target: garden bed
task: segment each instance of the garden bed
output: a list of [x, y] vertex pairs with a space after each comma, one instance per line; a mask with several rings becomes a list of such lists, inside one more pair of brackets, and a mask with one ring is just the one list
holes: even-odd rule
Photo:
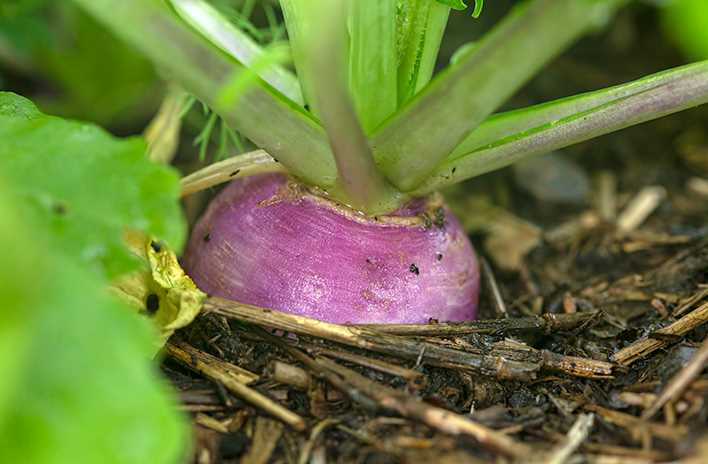
[[[355, 327], [330, 325], [210, 298], [200, 320], [171, 339], [162, 369], [180, 391], [183, 407], [194, 419], [196, 462], [369, 462], [487, 462], [501, 456], [522, 461], [564, 462], [568, 453], [579, 453], [589, 462], [660, 462], [675, 459], [708, 459], [707, 405], [708, 377], [699, 375], [707, 355], [705, 323], [708, 319], [708, 167], [707, 109], [699, 108], [564, 150], [565, 163], [552, 159], [541, 165], [526, 165], [527, 175], [544, 175], [542, 188], [526, 188], [519, 167], [479, 178], [447, 195], [484, 258], [480, 321], [454, 325], [433, 323], [423, 326]], [[514, 98], [513, 106], [547, 100], [590, 88], [599, 88], [680, 64], [680, 58], [655, 33], [657, 26], [651, 9], [624, 12], [604, 36], [581, 42]], [[572, 193], [557, 186], [569, 178], [579, 180]], [[461, 23], [459, 17], [451, 26], [452, 42]]]

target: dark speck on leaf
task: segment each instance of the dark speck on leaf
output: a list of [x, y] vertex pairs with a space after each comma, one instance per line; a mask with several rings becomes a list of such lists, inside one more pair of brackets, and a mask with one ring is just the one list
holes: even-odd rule
[[208, 243], [211, 239], [210, 233], [208, 233], [203, 236], [203, 241], [206, 243]]
[[147, 296], [145, 305], [148, 312], [151, 314], [155, 313], [159, 308], [159, 298], [157, 294], [152, 293]]
[[441, 261], [443, 257], [444, 256], [440, 253], [437, 253], [436, 256], [437, 261]]
[[160, 243], [156, 241], [151, 241], [151, 247], [154, 251], [159, 253], [162, 249], [162, 247]]
[[452, 174], [454, 174], [455, 173], [457, 168], [455, 167], [453, 167], [452, 170]]
[[229, 174], [229, 177], [233, 177], [237, 176], [240, 172], [240, 169], [238, 169], [234, 171]]
[[420, 272], [418, 267], [415, 264], [411, 264], [409, 268], [409, 270], [410, 272], [416, 274], [414, 275], [419, 275]]
[[56, 214], [62, 216], [66, 214], [67, 212], [67, 208], [65, 204], [61, 202], [55, 202], [52, 207], [52, 211]]

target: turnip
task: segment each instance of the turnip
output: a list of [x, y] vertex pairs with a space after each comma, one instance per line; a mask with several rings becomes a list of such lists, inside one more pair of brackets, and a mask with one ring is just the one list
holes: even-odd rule
[[395, 322], [423, 323], [431, 319], [457, 321], [472, 319], [475, 315], [479, 288], [479, 272], [474, 252], [464, 232], [437, 195], [415, 201], [390, 215], [369, 217], [313, 193], [301, 185], [278, 174], [267, 174], [233, 182], [213, 200], [205, 214], [193, 230], [185, 260], [186, 269], [205, 292], [243, 302], [342, 323]]
[[244, 302], [338, 322], [396, 323], [470, 319], [475, 316], [480, 276], [474, 252], [458, 223], [435, 192], [441, 188], [505, 166], [524, 157], [541, 154], [708, 101], [708, 62], [701, 62], [650, 76], [629, 83], [502, 114], [491, 114], [545, 64], [586, 31], [600, 27], [625, 0], [532, 0], [522, 3], [478, 42], [461, 50], [446, 69], [431, 78], [450, 8], [466, 8], [462, 0], [281, 0], [297, 77], [278, 63], [283, 53], [262, 49], [202, 0], [169, 0], [172, 10], [158, 0], [75, 0], [148, 54], [168, 75], [215, 110], [231, 126], [265, 151], [238, 156], [233, 163], [208, 169], [215, 182], [236, 179], [217, 196], [195, 228], [183, 262], [199, 286], [207, 292]]

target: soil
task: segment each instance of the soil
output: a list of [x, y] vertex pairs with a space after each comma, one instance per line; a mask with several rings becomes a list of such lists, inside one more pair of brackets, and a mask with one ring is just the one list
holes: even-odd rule
[[[214, 300], [200, 321], [173, 338], [162, 369], [180, 391], [184, 409], [193, 416], [196, 441], [194, 462], [345, 462], [370, 463], [423, 462], [617, 462], [708, 462], [708, 373], [701, 373], [705, 364], [708, 303], [708, 108], [702, 107], [563, 150], [562, 161], [505, 170], [475, 180], [447, 194], [468, 228], [479, 252], [487, 261], [480, 322], [451, 326], [433, 323], [414, 334], [380, 334], [397, 328], [364, 328], [344, 334], [270, 313], [230, 306]], [[509, 103], [514, 107], [615, 84], [682, 63], [681, 57], [659, 33], [654, 10], [640, 6], [624, 13], [601, 35], [585, 39], [552, 65]], [[451, 25], [451, 44], [471, 19], [457, 17]], [[569, 178], [578, 179], [571, 194], [554, 184]], [[249, 384], [234, 391], [225, 375]], [[543, 189], [527, 178], [543, 175]], [[234, 365], [253, 373], [235, 372]]]

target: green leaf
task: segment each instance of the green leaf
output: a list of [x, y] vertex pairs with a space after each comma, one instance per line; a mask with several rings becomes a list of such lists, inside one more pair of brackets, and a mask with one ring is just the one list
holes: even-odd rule
[[708, 60], [659, 73], [622, 85], [496, 115], [487, 120], [456, 149], [425, 183], [413, 193], [420, 195], [508, 165], [521, 159], [555, 150], [637, 124], [703, 104], [708, 103]]
[[17, 245], [17, 240], [24, 237], [20, 230], [16, 215], [8, 209], [6, 186], [0, 178], [0, 215], [3, 219], [0, 223], [0, 244], [13, 245], [3, 247], [3, 256], [0, 262], [0, 303], [4, 308], [0, 313], [0, 384], [0, 434], [3, 428], [5, 412], [11, 404], [12, 393], [16, 390], [24, 371], [23, 366], [27, 357], [30, 338], [25, 327], [30, 320], [29, 313], [20, 310], [23, 304], [35, 305], [41, 301], [41, 296], [33, 287], [24, 284], [33, 280], [32, 267], [31, 263], [37, 259], [36, 250], [30, 247], [30, 243], [24, 242], [25, 249]]
[[40, 217], [27, 217], [28, 221], [22, 224], [18, 219], [24, 206], [17, 202], [18, 194], [7, 194], [4, 189], [0, 194], [0, 243], [6, 244], [0, 264], [0, 302], [4, 309], [0, 314], [0, 385], [0, 462], [66, 464], [78, 462], [128, 464], [143, 462], [162, 464], [179, 462], [185, 456], [188, 430], [176, 408], [174, 399], [157, 376], [148, 357], [153, 348], [153, 337], [147, 322], [115, 300], [102, 287], [103, 283], [95, 274], [80, 268], [50, 241], [41, 229], [45, 225]]
[[466, 9], [467, 8], [467, 4], [462, 0], [437, 0], [437, 2], [447, 6], [453, 9], [461, 11]]
[[708, 59], [708, 9], [705, 0], [675, 0], [662, 5], [661, 11], [662, 15], [662, 25], [667, 34], [680, 48], [686, 56], [695, 59]]
[[298, 45], [302, 52], [298, 69], [303, 70], [310, 79], [309, 83], [313, 92], [310, 97], [318, 110], [322, 123], [326, 130], [337, 165], [339, 181], [338, 187], [346, 196], [349, 204], [358, 209], [376, 213], [391, 209], [390, 200], [396, 201], [396, 194], [385, 181], [376, 166], [363, 129], [357, 116], [347, 83], [347, 20], [347, 6], [344, 0], [289, 0], [289, 6], [308, 18], [309, 24], [319, 27], [299, 27]]
[[174, 170], [148, 162], [145, 143], [141, 138], [117, 139], [94, 125], [65, 120], [40, 113], [30, 101], [16, 95], [2, 92], [0, 97], [0, 170], [18, 186], [14, 192], [15, 202], [22, 205], [22, 219], [36, 226], [55, 250], [75, 259], [109, 277], [114, 277], [135, 267], [137, 263], [124, 246], [123, 235], [128, 229], [140, 230], [166, 241], [178, 251], [184, 243], [185, 226], [179, 206], [179, 178]]
[[428, 0], [397, 0], [397, 11], [396, 18], [397, 24], [398, 74], [398, 103], [399, 107], [407, 102], [429, 82], [432, 76], [438, 53], [449, 15], [449, 7], [440, 3]]
[[457, 145], [488, 116], [503, 103], [546, 63], [585, 32], [603, 22], [624, 0], [533, 0], [521, 4], [480, 41], [474, 49], [438, 75], [427, 87], [375, 132], [372, 143], [377, 161], [391, 182], [404, 191], [409, 191], [421, 184]]
[[396, 0], [358, 0], [349, 4], [349, 33], [350, 37], [349, 58], [349, 85], [360, 120], [365, 132], [369, 133], [397, 110], [397, 68], [396, 33]]
[[244, 64], [233, 59], [179, 20], [163, 0], [124, 0], [120, 2], [109, 0], [73, 0], [79, 5], [143, 53], [168, 76], [217, 112], [235, 129], [283, 163], [292, 174], [309, 183], [325, 187], [335, 185], [337, 178], [336, 167], [323, 128], [303, 109], [261, 79], [255, 79], [253, 83], [239, 99], [237, 105], [220, 106], [219, 102], [224, 90], [236, 81], [245, 68]]
[[78, 117], [114, 127], [134, 124], [135, 119], [146, 119], [159, 104], [160, 84], [151, 64], [137, 52], [111, 34], [91, 17], [82, 12], [70, 2], [49, 2], [45, 7], [26, 11], [21, 15], [3, 19], [0, 13], [0, 46], [13, 59], [16, 68], [24, 75], [51, 82], [52, 91], [41, 90], [31, 97], [46, 111], [65, 117]]
[[[238, 28], [215, 8], [205, 1], [201, 0], [168, 0], [180, 17], [201, 33], [214, 44], [237, 60], [248, 65], [257, 62], [262, 55], [267, 52], [245, 33]], [[299, 105], [303, 105], [303, 98], [298, 80], [290, 71], [276, 63], [270, 63], [257, 75]]]

